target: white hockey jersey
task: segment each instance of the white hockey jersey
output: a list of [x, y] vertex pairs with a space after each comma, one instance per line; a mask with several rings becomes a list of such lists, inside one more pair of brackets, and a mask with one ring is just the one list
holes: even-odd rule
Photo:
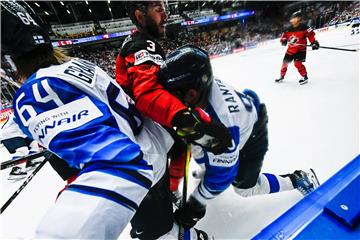
[[154, 182], [163, 174], [166, 164], [167, 152], [173, 143], [172, 137], [161, 126], [141, 116], [137, 111], [132, 101], [124, 92], [113, 79], [108, 76], [103, 70], [88, 61], [80, 59], [74, 59], [61, 65], [55, 65], [39, 70], [28, 79], [17, 93], [14, 99], [14, 107], [15, 115], [22, 130], [64, 160], [72, 167], [81, 169], [85, 164], [98, 161], [104, 161], [124, 163], [138, 159], [143, 159], [154, 168], [155, 177]]
[[225, 190], [234, 180], [238, 170], [239, 160], [239, 153], [251, 134], [253, 127], [257, 120], [257, 111], [252, 99], [245, 95], [235, 91], [232, 87], [218, 79], [214, 79], [208, 99], [208, 106], [204, 109], [213, 119], [223, 123], [230, 131], [233, 139], [231, 148], [225, 153], [218, 155], [213, 154], [196, 145], [192, 145], [192, 155], [199, 164], [205, 164], [206, 172], [203, 180], [193, 194], [200, 195], [200, 198], [211, 199]]

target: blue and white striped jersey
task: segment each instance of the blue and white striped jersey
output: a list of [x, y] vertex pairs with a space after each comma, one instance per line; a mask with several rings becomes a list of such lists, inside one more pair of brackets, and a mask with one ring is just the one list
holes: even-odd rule
[[127, 96], [114, 80], [109, 77], [102, 69], [87, 61], [80, 59], [74, 59], [63, 64], [41, 69], [32, 75], [23, 85], [16, 94], [14, 100], [14, 110], [17, 121], [23, 131], [31, 137], [63, 159], [72, 167], [81, 169], [84, 164], [96, 161], [109, 161], [119, 163], [124, 163], [142, 158], [154, 167], [154, 171], [161, 175], [165, 168], [166, 154], [173, 142], [169, 134], [159, 125], [141, 116], [136, 110], [132, 100]]

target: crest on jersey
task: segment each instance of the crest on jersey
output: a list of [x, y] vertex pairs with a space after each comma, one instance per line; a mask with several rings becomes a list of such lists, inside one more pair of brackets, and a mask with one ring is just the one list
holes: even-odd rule
[[298, 42], [298, 38], [294, 35], [292, 35], [289, 39], [289, 43], [292, 44], [296, 44]]

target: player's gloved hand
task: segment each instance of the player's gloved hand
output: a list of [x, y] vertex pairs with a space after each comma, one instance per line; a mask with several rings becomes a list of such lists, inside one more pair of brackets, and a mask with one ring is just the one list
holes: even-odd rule
[[196, 108], [194, 109], [190, 109], [177, 113], [172, 121], [173, 126], [175, 126], [178, 135], [184, 138], [188, 141], [198, 145], [215, 154], [220, 154], [226, 152], [232, 144], [232, 138], [230, 133], [228, 129], [221, 123], [212, 120], [208, 114], [200, 108]]
[[320, 46], [319, 42], [315, 40], [311, 45], [313, 51], [314, 50], [318, 50]]
[[287, 39], [285, 38], [281, 38], [280, 41], [282, 45], [282, 46], [286, 46], [287, 44]]
[[175, 220], [178, 224], [186, 229], [193, 228], [191, 227], [195, 226], [198, 221], [205, 216], [206, 210], [206, 206], [201, 203], [193, 197], [191, 195], [189, 199], [184, 206], [179, 209], [175, 211], [174, 216]]

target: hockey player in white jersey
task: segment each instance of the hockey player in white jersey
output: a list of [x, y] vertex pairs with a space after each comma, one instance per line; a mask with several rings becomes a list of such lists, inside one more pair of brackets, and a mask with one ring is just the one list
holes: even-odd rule
[[213, 199], [232, 184], [235, 190], [240, 196], [247, 197], [260, 194], [266, 194], [289, 190], [297, 189], [306, 194], [314, 190], [319, 184], [312, 170], [308, 173], [303, 171], [296, 171], [292, 174], [280, 175], [265, 173], [260, 173], [263, 160], [268, 148], [267, 115], [265, 104], [261, 103], [256, 93], [250, 90], [246, 90], [242, 93], [236, 91], [230, 86], [219, 79], [213, 77], [209, 57], [205, 51], [189, 44], [176, 50], [170, 54], [161, 69], [159, 75], [160, 81], [166, 89], [182, 100], [185, 105], [192, 107], [201, 107], [214, 119], [221, 121], [231, 132], [233, 143], [226, 153], [214, 155], [198, 145], [192, 145], [192, 154], [195, 160], [205, 167], [201, 182], [191, 195], [185, 206], [174, 213], [179, 224], [187, 228], [193, 227], [205, 214], [207, 200]]
[[[49, 37], [42, 27], [41, 21], [25, 2], [1, 1], [2, 24], [1, 45], [3, 53], [9, 55], [17, 68], [18, 74], [23, 84], [14, 97], [14, 109], [17, 122], [24, 133], [37, 141], [66, 162], [69, 167], [78, 169], [79, 173], [57, 198], [57, 202], [46, 214], [36, 230], [35, 238], [60, 239], [116, 239], [131, 219], [148, 191], [163, 175], [166, 168], [167, 154], [173, 142], [171, 136], [159, 125], [148, 119], [141, 117], [134, 107], [132, 101], [104, 71], [90, 62], [80, 59], [71, 59], [57, 49], [53, 49]], [[199, 233], [192, 228], [188, 233], [189, 239], [197, 239]]]

